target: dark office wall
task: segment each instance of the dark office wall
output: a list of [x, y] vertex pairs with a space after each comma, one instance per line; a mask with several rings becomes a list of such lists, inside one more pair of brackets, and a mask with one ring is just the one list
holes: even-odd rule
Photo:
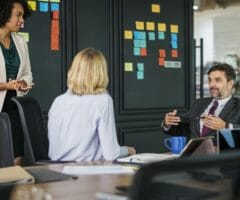
[[[162, 132], [160, 128], [161, 121], [165, 113], [173, 108], [177, 108], [180, 114], [185, 113], [191, 105], [193, 98], [192, 41], [192, 1], [186, 0], [159, 0], [155, 1], [143, 0], [62, 0], [61, 5], [61, 50], [58, 52], [44, 51], [42, 47], [40, 54], [38, 47], [49, 41], [49, 33], [41, 34], [35, 31], [39, 41], [35, 43], [33, 37], [30, 46], [32, 64], [36, 85], [31, 94], [39, 99], [45, 113], [46, 113], [54, 97], [65, 91], [66, 85], [66, 72], [74, 55], [80, 50], [87, 47], [93, 47], [102, 51], [107, 59], [109, 67], [109, 74], [110, 78], [109, 91], [114, 100], [117, 129], [120, 144], [125, 145], [134, 145], [138, 152], [161, 152], [165, 150], [163, 146], [163, 140], [166, 136]], [[183, 66], [179, 69], [160, 69], [156, 62], [152, 61], [155, 55], [153, 51], [156, 46], [155, 43], [148, 44], [148, 55], [145, 57], [139, 57], [133, 56], [132, 50], [132, 46], [128, 41], [124, 39], [124, 30], [129, 29], [134, 30], [135, 21], [152, 21], [157, 22], [161, 20], [169, 24], [171, 23], [178, 24], [180, 28], [179, 35], [179, 52], [181, 52], [179, 59]], [[145, 63], [144, 80], [137, 80], [133, 74], [129, 74], [124, 71], [124, 63], [130, 60], [134, 63], [140, 61]], [[148, 8], [152, 3], [161, 4], [161, 16], [150, 16]], [[40, 20], [37, 14], [29, 23]], [[36, 23], [30, 26], [30, 29], [38, 28]], [[167, 51], [170, 49], [165, 44]]]

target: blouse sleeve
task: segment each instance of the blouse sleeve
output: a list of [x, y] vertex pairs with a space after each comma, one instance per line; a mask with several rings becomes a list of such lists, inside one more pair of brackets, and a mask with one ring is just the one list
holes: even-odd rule
[[117, 139], [116, 130], [114, 113], [113, 106], [113, 102], [111, 97], [109, 95], [109, 97], [103, 109], [103, 113], [99, 121], [98, 127], [98, 131], [100, 143], [101, 146], [103, 151], [103, 155], [104, 159], [109, 160], [113, 160], [120, 156], [120, 147]]

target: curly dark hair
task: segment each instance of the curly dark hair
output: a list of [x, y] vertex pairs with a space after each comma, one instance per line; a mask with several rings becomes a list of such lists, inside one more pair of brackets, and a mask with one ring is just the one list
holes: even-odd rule
[[228, 81], [232, 80], [235, 81], [236, 77], [235, 71], [234, 71], [233, 67], [228, 64], [224, 63], [217, 63], [217, 62], [209, 69], [208, 74], [208, 76], [211, 72], [216, 71], [221, 71], [225, 72], [225, 75]]
[[31, 9], [28, 4], [26, 0], [0, 0], [0, 27], [6, 26], [5, 25], [9, 19], [10, 19], [14, 3], [18, 3], [23, 6], [24, 14], [23, 18], [25, 19], [31, 15]]

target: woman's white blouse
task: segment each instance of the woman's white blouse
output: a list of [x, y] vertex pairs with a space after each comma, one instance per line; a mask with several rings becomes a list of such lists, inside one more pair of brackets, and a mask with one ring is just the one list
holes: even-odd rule
[[49, 157], [53, 160], [74, 160], [78, 161], [85, 160], [99, 160], [103, 159], [108, 160], [113, 160], [120, 156], [120, 151], [121, 149], [118, 143], [117, 139], [114, 114], [112, 97], [108, 94], [86, 95], [81, 96], [72, 94], [72, 93], [68, 91], [55, 99], [49, 111], [48, 129], [49, 145]]

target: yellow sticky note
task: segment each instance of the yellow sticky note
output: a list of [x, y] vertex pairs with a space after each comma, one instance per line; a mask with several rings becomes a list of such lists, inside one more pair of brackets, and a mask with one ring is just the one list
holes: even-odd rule
[[151, 31], [155, 30], [155, 26], [154, 22], [146, 22], [146, 29], [149, 30], [153, 30]]
[[127, 39], [132, 39], [133, 38], [133, 34], [132, 31], [126, 30], [124, 32], [124, 38]]
[[133, 71], [133, 63], [126, 62], [124, 65], [124, 71]]
[[160, 13], [160, 5], [158, 4], [152, 4], [152, 12], [155, 13]]
[[36, 11], [36, 1], [28, 1], [28, 5], [30, 6], [31, 10]]
[[18, 32], [18, 34], [23, 36], [26, 42], [29, 42], [29, 33], [27, 32]]
[[170, 25], [170, 32], [173, 33], [178, 33], [179, 32], [179, 28], [178, 25]]
[[144, 30], [144, 22], [138, 21], [136, 21], [136, 30]]
[[53, 2], [60, 3], [60, 0], [50, 0], [48, 1]]
[[166, 30], [166, 24], [164, 23], [158, 23], [158, 31], [163, 32], [167, 31]]

